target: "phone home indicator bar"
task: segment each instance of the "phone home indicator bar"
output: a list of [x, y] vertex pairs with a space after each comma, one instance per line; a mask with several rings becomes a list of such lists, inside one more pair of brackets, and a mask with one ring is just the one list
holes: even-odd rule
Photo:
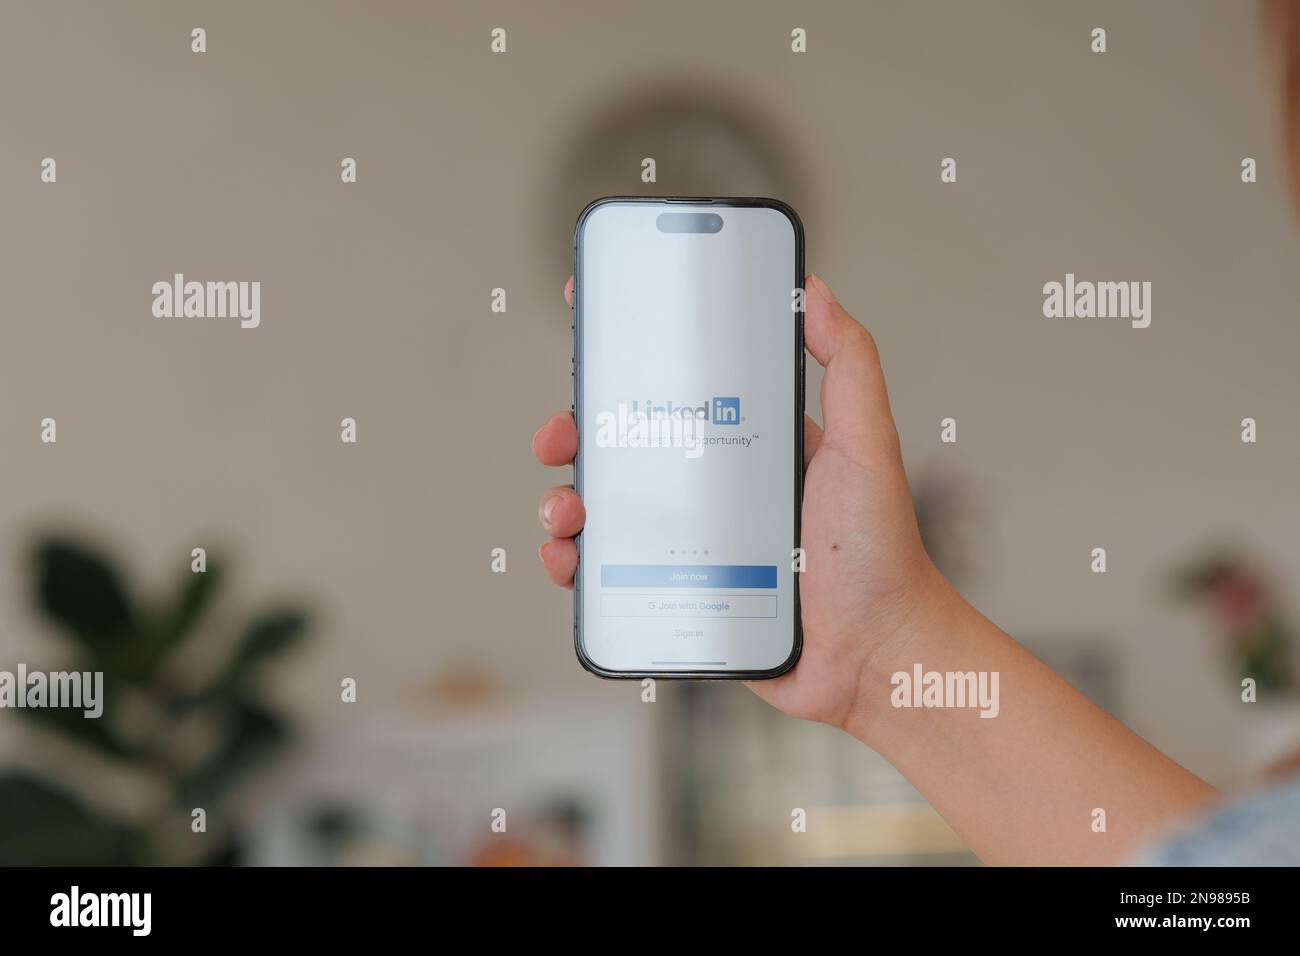
[[777, 585], [777, 565], [606, 565], [601, 566], [601, 587], [680, 588], [730, 588], [776, 589]]

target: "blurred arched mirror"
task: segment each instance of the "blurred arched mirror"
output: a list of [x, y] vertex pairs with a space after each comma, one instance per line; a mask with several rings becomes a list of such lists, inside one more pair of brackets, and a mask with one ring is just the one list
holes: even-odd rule
[[[607, 108], [577, 118], [548, 174], [539, 239], [547, 267], [552, 274], [568, 274], [572, 262], [569, 242], [578, 213], [592, 200], [607, 195], [760, 196], [779, 198], [796, 208], [808, 229], [813, 218], [811, 189], [798, 160], [793, 134], [779, 127], [770, 114], [751, 109], [744, 100], [709, 81], [643, 88], [612, 97]], [[642, 165], [645, 158], [655, 159], [656, 182], [642, 182]]]

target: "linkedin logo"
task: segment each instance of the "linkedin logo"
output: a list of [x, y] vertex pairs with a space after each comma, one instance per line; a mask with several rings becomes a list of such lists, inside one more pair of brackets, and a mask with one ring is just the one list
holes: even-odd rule
[[712, 402], [712, 424], [717, 425], [740, 425], [740, 397], [713, 397]]

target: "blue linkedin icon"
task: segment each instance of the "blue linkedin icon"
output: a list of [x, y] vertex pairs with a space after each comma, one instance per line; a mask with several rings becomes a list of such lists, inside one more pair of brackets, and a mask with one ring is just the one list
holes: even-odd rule
[[712, 424], [717, 425], [740, 425], [740, 397], [714, 397], [712, 401]]

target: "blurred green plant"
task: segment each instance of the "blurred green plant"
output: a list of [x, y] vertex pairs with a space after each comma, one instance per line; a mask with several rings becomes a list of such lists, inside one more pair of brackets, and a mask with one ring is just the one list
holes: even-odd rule
[[[307, 633], [308, 617], [300, 609], [278, 608], [253, 618], [227, 642], [219, 664], [187, 662], [184, 654], [212, 607], [224, 577], [223, 562], [210, 556], [203, 573], [187, 570], [175, 598], [160, 604], [137, 600], [109, 558], [92, 547], [66, 538], [47, 538], [34, 547], [34, 599], [42, 615], [72, 639], [77, 658], [58, 669], [103, 672], [103, 715], [89, 720], [79, 709], [31, 708], [12, 710], [83, 751], [91, 752], [160, 797], [129, 819], [106, 812], [93, 797], [100, 774], [86, 775], [80, 792], [26, 770], [0, 771], [0, 865], [97, 865], [226, 864], [239, 862], [241, 842], [230, 806], [236, 789], [292, 740], [288, 724], [263, 701], [257, 677], [267, 662], [296, 645]], [[206, 812], [206, 833], [193, 833], [190, 824], [195, 807]]]
[[1297, 682], [1294, 667], [1295, 636], [1282, 607], [1267, 585], [1265, 577], [1244, 560], [1227, 553], [1214, 553], [1190, 563], [1176, 572], [1175, 585], [1182, 599], [1203, 602], [1211, 612], [1226, 653], [1239, 676], [1254, 678], [1258, 691], [1271, 697], [1295, 692]]

